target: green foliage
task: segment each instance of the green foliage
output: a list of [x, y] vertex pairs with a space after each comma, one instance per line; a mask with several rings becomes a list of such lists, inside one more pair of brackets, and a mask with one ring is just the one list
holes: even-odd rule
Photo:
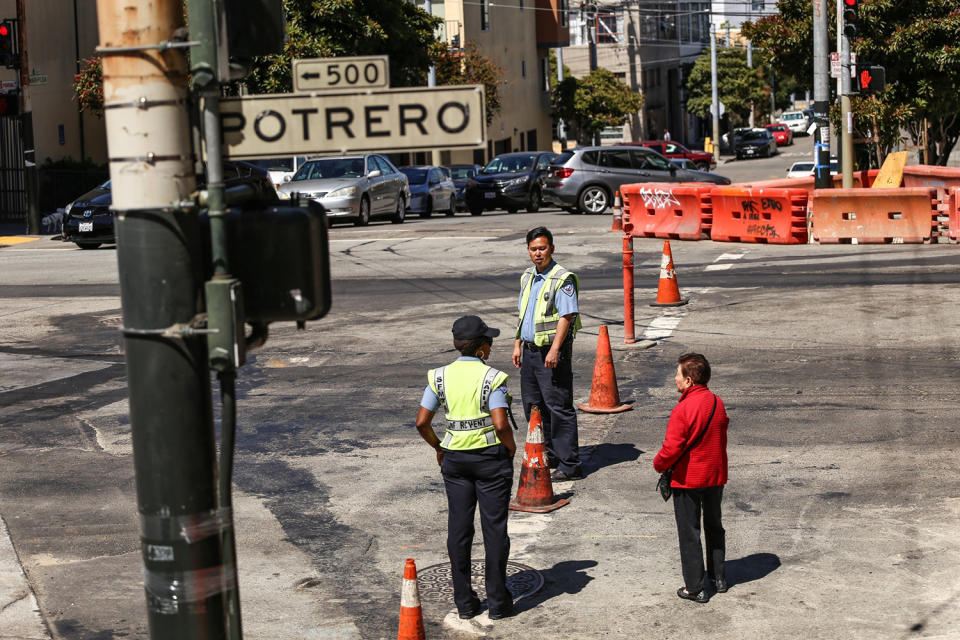
[[283, 53], [255, 59], [244, 82], [250, 93], [276, 93], [292, 91], [291, 67], [293, 58], [307, 58], [356, 55], [389, 55], [391, 85], [396, 87], [425, 85], [427, 69], [434, 60], [443, 53], [443, 47], [434, 34], [442, 22], [406, 0], [284, 0], [287, 25], [287, 38]]
[[644, 98], [618, 79], [608, 69], [598, 68], [582, 78], [567, 77], [553, 89], [554, 115], [562, 118], [567, 122], [575, 125], [581, 140], [587, 141], [604, 128], [623, 124], [643, 107]]
[[[901, 140], [900, 129], [907, 129], [915, 145], [920, 141], [924, 120], [929, 123], [932, 146], [929, 153], [931, 164], [945, 164], [960, 135], [960, 68], [960, 0], [865, 0], [861, 2], [859, 35], [850, 43], [860, 62], [885, 66], [888, 89], [879, 99], [863, 98], [852, 100], [856, 128], [855, 137], [866, 137], [873, 132], [873, 116], [877, 117], [877, 129], [884, 152], [891, 149]], [[752, 39], [762, 58], [773, 62], [777, 71], [797, 73], [801, 77], [812, 77], [812, 6], [810, 0], [779, 0], [779, 14], [744, 26], [744, 36]], [[827, 20], [835, 42], [835, 17]]]
[[[769, 88], [765, 92], [758, 70], [747, 67], [745, 50], [726, 48], [717, 51], [718, 99], [723, 103], [731, 127], [744, 126], [748, 121], [752, 102], [762, 112], [769, 111]], [[688, 110], [702, 118], [711, 119], [712, 90], [711, 73], [711, 57], [708, 51], [696, 60], [687, 79], [687, 87], [691, 93], [687, 103]]]
[[103, 90], [101, 61], [99, 57], [81, 60], [82, 67], [80, 72], [74, 76], [74, 96], [78, 103], [80, 111], [88, 111], [102, 118], [103, 113]]
[[488, 126], [501, 110], [501, 102], [500, 87], [503, 83], [502, 77], [505, 71], [491, 60], [481, 55], [475, 42], [469, 40], [464, 49], [459, 51], [448, 49], [445, 43], [436, 61], [437, 85], [464, 85], [483, 84], [485, 93], [485, 115]]

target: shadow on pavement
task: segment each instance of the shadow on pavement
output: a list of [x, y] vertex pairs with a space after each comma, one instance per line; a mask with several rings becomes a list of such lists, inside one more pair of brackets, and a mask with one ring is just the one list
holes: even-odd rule
[[771, 553], [756, 553], [738, 559], [725, 561], [724, 569], [728, 585], [732, 586], [749, 582], [763, 578], [781, 566], [780, 557]]
[[532, 609], [551, 598], [563, 594], [578, 594], [593, 578], [583, 570], [598, 566], [595, 560], [560, 561], [551, 568], [540, 571], [544, 579], [544, 586], [540, 591], [516, 601], [516, 607], [518, 612]]
[[589, 474], [605, 467], [627, 462], [636, 461], [644, 451], [637, 449], [634, 444], [628, 443], [621, 444], [605, 443], [580, 447], [580, 452], [584, 473]]

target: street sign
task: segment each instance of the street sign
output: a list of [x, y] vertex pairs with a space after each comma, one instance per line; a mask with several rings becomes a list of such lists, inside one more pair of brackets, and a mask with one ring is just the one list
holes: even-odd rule
[[295, 92], [341, 91], [362, 88], [388, 88], [390, 84], [388, 55], [366, 56], [308, 59], [294, 59], [293, 64], [293, 86]]
[[[841, 71], [840, 54], [836, 52], [831, 52], [830, 57], [830, 76], [835, 79], [840, 77]], [[855, 67], [857, 60], [856, 54], [854, 52], [850, 52], [851, 78], [855, 77]]]
[[483, 85], [467, 85], [430, 88], [411, 88], [316, 95], [298, 94], [255, 95], [222, 99], [220, 104], [225, 158], [238, 159], [371, 151], [413, 151], [435, 149], [473, 148], [485, 145], [485, 107]]
[[857, 75], [857, 83], [861, 94], [869, 94], [882, 92], [885, 87], [885, 67], [881, 66], [875, 66], [864, 65], [856, 67]]

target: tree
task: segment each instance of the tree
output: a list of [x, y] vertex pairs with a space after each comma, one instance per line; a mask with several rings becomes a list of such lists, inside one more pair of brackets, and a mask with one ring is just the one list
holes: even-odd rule
[[444, 44], [436, 63], [437, 85], [462, 85], [483, 84], [485, 93], [485, 115], [488, 126], [501, 110], [500, 87], [503, 83], [504, 70], [491, 60], [481, 55], [474, 41], [468, 41], [464, 50], [451, 50]]
[[103, 95], [101, 58], [97, 57], [81, 60], [82, 66], [80, 73], [75, 75], [73, 85], [75, 97], [79, 105], [79, 111], [88, 111], [99, 117], [103, 117]]
[[554, 116], [563, 118], [566, 122], [574, 124], [581, 141], [589, 141], [596, 134], [607, 127], [620, 125], [643, 107], [644, 98], [618, 79], [608, 69], [598, 68], [583, 78], [567, 77], [555, 87], [553, 92]]
[[[758, 70], [747, 66], [745, 50], [731, 48], [717, 50], [718, 90], [718, 99], [723, 103], [731, 127], [744, 126], [748, 121], [752, 103], [763, 112], [769, 110], [769, 89], [765, 92]], [[702, 118], [711, 118], [712, 91], [711, 68], [711, 57], [708, 51], [696, 60], [687, 79], [687, 87], [690, 93], [687, 103], [687, 110]]]
[[[861, 1], [858, 35], [850, 44], [861, 63], [879, 64], [886, 67], [887, 90], [877, 98], [856, 98], [851, 100], [857, 137], [863, 137], [867, 132], [878, 134], [882, 152], [888, 152], [902, 140], [901, 130], [906, 129], [915, 144], [920, 142], [925, 121], [929, 123], [931, 147], [928, 151], [929, 163], [944, 165], [960, 134], [960, 70], [960, 0], [913, 0], [906, 2], [891, 0]], [[812, 0], [778, 0], [779, 13], [744, 25], [742, 34], [752, 40], [760, 56], [767, 61], [772, 61], [778, 73], [791, 71], [812, 78]], [[828, 18], [829, 27], [835, 39], [835, 19]], [[826, 2], [828, 9], [833, 10], [832, 2]]]
[[287, 24], [287, 39], [282, 53], [255, 59], [244, 82], [250, 93], [269, 93], [288, 92], [292, 90], [291, 59], [357, 55], [389, 55], [391, 86], [425, 86], [428, 67], [442, 54], [443, 46], [434, 33], [443, 21], [430, 15], [412, 3], [402, 0], [283, 0]]

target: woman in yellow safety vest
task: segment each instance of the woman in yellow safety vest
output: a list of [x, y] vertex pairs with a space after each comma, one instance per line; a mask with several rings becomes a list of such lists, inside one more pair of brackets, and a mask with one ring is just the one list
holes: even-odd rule
[[[460, 317], [453, 325], [454, 346], [462, 354], [457, 360], [446, 366], [429, 371], [416, 422], [419, 433], [437, 452], [448, 500], [448, 528], [447, 547], [451, 563], [454, 597], [460, 618], [469, 619], [483, 612], [483, 605], [471, 585], [471, 550], [474, 534], [474, 515], [478, 502], [485, 549], [485, 577], [489, 618], [496, 620], [514, 614], [512, 597], [506, 586], [506, 566], [509, 554], [507, 519], [513, 479], [513, 457], [517, 448], [508, 421], [507, 374], [485, 364], [490, 354], [493, 338], [499, 335], [499, 329], [489, 328], [478, 316]], [[446, 420], [446, 433], [441, 441], [430, 423], [442, 404]]]

